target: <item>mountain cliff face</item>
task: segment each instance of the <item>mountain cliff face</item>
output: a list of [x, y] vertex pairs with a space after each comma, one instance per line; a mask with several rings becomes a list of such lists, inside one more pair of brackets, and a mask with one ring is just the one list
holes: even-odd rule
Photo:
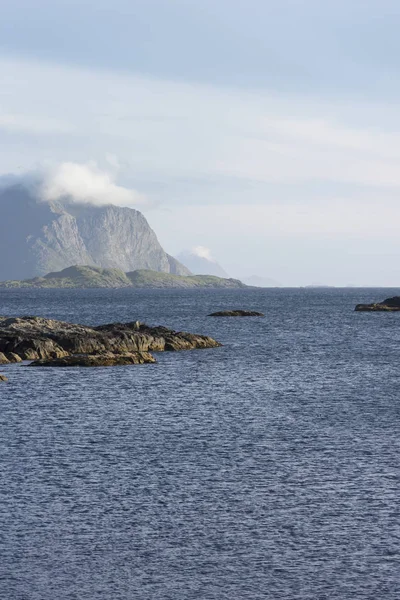
[[126, 272], [141, 269], [148, 269], [156, 271], [188, 276], [191, 272], [163, 250], [155, 234], [142, 214], [137, 210], [109, 205], [103, 206], [69, 204], [68, 199], [61, 202], [39, 202], [29, 190], [19, 184], [0, 190], [0, 251], [2, 259], [0, 265], [0, 280], [13, 279], [23, 279], [43, 275], [49, 272], [61, 270], [72, 265], [91, 265], [106, 268], [117, 268]]

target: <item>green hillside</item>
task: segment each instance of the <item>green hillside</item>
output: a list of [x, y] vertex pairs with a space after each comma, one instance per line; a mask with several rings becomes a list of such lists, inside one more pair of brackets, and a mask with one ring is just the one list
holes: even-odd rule
[[138, 270], [127, 273], [117, 269], [109, 269], [90, 266], [71, 266], [59, 272], [53, 272], [41, 277], [19, 281], [10, 281], [0, 282], [0, 288], [124, 288], [128, 287], [153, 289], [172, 288], [183, 288], [187, 289], [202, 288], [246, 288], [245, 284], [235, 279], [226, 279], [209, 275], [182, 276], [148, 270]]
[[132, 283], [133, 287], [138, 288], [236, 288], [247, 287], [238, 280], [220, 278], [215, 276], [205, 275], [181, 276], [147, 270], [137, 270], [126, 274]]

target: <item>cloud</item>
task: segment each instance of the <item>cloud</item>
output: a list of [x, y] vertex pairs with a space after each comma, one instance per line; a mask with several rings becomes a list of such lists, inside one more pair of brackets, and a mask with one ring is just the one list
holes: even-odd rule
[[48, 201], [66, 198], [71, 202], [78, 203], [88, 203], [98, 205], [114, 204], [120, 206], [134, 206], [146, 203], [145, 198], [134, 190], [120, 186], [115, 183], [111, 174], [98, 168], [97, 164], [93, 162], [82, 164], [70, 162], [64, 162], [46, 172], [39, 187], [39, 195], [42, 200]]
[[[1, 107], [7, 115], [34, 115], [37, 123], [46, 123], [46, 117], [68, 120], [72, 131], [67, 135], [22, 134], [16, 130], [2, 134], [6, 141], [0, 151], [0, 174], [60, 162], [63, 166], [45, 171], [46, 196], [70, 194], [78, 201], [112, 202], [136, 206], [141, 198], [130, 188], [142, 190], [165, 208], [151, 211], [148, 217], [165, 247], [173, 254], [190, 247], [197, 241], [214, 252], [232, 274], [236, 272], [236, 262], [245, 273], [245, 263], [258, 264], [258, 272], [284, 280], [278, 271], [268, 269], [269, 262], [300, 273], [287, 281], [301, 281], [308, 262], [319, 256], [327, 260], [326, 247], [343, 269], [343, 238], [358, 251], [362, 241], [377, 252], [384, 242], [396, 254], [398, 245], [400, 174], [400, 115], [396, 104], [371, 102], [370, 98], [271, 93], [266, 90], [231, 89], [140, 77], [132, 74], [93, 70], [11, 59], [0, 59], [0, 74], [7, 92], [1, 97]], [[397, 270], [398, 254], [396, 258], [376, 268], [366, 280], [373, 281], [383, 269]], [[308, 280], [326, 280], [323, 263], [318, 271]], [[299, 246], [315, 244], [309, 254], [299, 255]], [[96, 160], [97, 164], [87, 163], [88, 157]], [[134, 119], [120, 119], [130, 114]], [[348, 274], [348, 281], [357, 280]]]
[[216, 262], [212, 255], [211, 250], [208, 248], [204, 246], [196, 246], [191, 249], [192, 254], [201, 258], [203, 258], [212, 262]]
[[[107, 71], [103, 72], [10, 59], [0, 59], [0, 74], [8, 93], [2, 98], [3, 122], [9, 127], [7, 145], [0, 155], [0, 171], [7, 172], [22, 164], [28, 168], [36, 161], [55, 160], [86, 161], [88, 156], [101, 161], [107, 151], [107, 173], [120, 166], [129, 179], [129, 169], [134, 168], [135, 177], [155, 181], [164, 189], [166, 179], [234, 178], [275, 184], [323, 182], [328, 190], [331, 184], [375, 186], [384, 189], [400, 188], [400, 118], [395, 106], [370, 104], [367, 100], [328, 98], [277, 95], [265, 90], [237, 90], [154, 79]], [[56, 136], [42, 134], [63, 124], [68, 114], [69, 134]], [[130, 114], [134, 117], [132, 122], [121, 118]], [[31, 117], [26, 118], [28, 98]], [[186, 193], [182, 203], [192, 201]], [[78, 96], [72, 92], [77, 88], [82, 92]], [[259, 195], [261, 204], [269, 200]], [[172, 197], [171, 202], [179, 202], [180, 198]], [[210, 201], [203, 195], [203, 203]], [[27, 133], [22, 137], [23, 126]]]
[[[266, 240], [279, 240], [285, 248], [291, 240], [295, 248], [299, 241], [337, 239], [341, 243], [345, 239], [353, 240], [355, 244], [362, 240], [368, 241], [372, 244], [374, 240], [391, 239], [397, 244], [400, 218], [400, 205], [396, 197], [383, 203], [378, 197], [367, 201], [350, 202], [348, 198], [337, 197], [333, 203], [327, 204], [304, 203], [300, 205], [294, 204], [271, 203], [267, 205], [253, 204], [233, 205], [229, 204], [179, 207], [170, 213], [155, 212], [152, 216], [152, 224], [158, 232], [163, 226], [168, 235], [163, 234], [163, 243], [172, 246], [179, 243], [188, 243], [193, 236], [200, 238], [213, 247], [218, 257], [225, 242], [237, 246], [237, 239], [245, 239], [247, 247], [260, 245]], [[198, 256], [210, 257], [208, 247], [201, 246], [192, 249], [192, 253], [199, 248]], [[185, 229], [185, 223], [192, 223], [191, 227]], [[223, 229], [225, 237], [217, 236]]]

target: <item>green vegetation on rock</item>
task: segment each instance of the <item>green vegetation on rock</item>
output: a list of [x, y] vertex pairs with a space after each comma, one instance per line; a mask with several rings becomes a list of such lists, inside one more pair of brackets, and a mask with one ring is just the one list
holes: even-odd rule
[[131, 287], [131, 282], [123, 271], [116, 269], [109, 269], [91, 266], [71, 266], [59, 272], [53, 272], [41, 277], [20, 281], [12, 281], [0, 282], [0, 287], [28, 287], [51, 288], [94, 288], [103, 287], [110, 288]]
[[240, 281], [235, 279], [226, 279], [209, 275], [203, 275], [183, 276], [148, 270], [138, 270], [126, 273], [118, 269], [110, 269], [91, 266], [71, 266], [61, 271], [49, 273], [43, 277], [19, 281], [10, 281], [0, 282], [0, 288], [124, 288], [128, 287], [157, 289], [168, 288], [184, 288], [188, 289], [197, 288], [243, 288], [248, 287]]
[[243, 283], [235, 279], [226, 279], [210, 275], [204, 275], [182, 276], [147, 270], [137, 270], [126, 274], [135, 288], [242, 288], [246, 287]]

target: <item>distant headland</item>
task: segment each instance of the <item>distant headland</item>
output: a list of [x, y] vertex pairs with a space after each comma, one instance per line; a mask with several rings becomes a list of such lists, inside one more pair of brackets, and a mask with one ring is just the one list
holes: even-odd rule
[[121, 270], [112, 268], [104, 268], [86, 265], [82, 266], [75, 265], [57, 272], [52, 272], [40, 277], [22, 280], [11, 280], [0, 282], [0, 288], [114, 288], [161, 289], [170, 288], [193, 289], [236, 289], [249, 287], [236, 279], [228, 279], [210, 275], [179, 275], [145, 269], [141, 269], [125, 273]]

